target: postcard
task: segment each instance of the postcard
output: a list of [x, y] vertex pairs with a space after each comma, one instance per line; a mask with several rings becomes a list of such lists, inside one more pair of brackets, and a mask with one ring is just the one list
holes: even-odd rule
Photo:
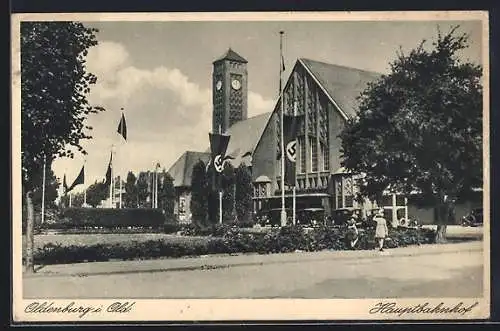
[[245, 321], [400, 320], [476, 320], [490, 317], [489, 84], [489, 51], [488, 12], [478, 11], [400, 12], [77, 13], [12, 14], [12, 82], [13, 322]]

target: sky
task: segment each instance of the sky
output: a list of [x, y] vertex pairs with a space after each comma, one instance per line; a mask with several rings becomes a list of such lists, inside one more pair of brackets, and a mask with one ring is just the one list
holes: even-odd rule
[[[211, 129], [212, 98], [211, 89], [212, 62], [231, 48], [248, 60], [248, 117], [271, 111], [277, 98], [279, 82], [279, 31], [284, 30], [283, 51], [286, 69], [284, 79], [288, 77], [297, 58], [305, 58], [382, 73], [387, 73], [399, 50], [406, 52], [416, 47], [424, 39], [429, 47], [437, 35], [438, 27], [442, 33], [448, 32], [453, 25], [460, 25], [459, 31], [470, 35], [470, 47], [461, 54], [461, 58], [481, 65], [481, 21], [313, 21], [281, 22], [277, 21], [243, 22], [194, 21], [188, 22], [84, 22], [86, 26], [98, 28], [98, 45], [90, 49], [87, 58], [87, 69], [98, 77], [97, 84], [92, 86], [88, 98], [91, 104], [105, 107], [105, 112], [90, 115], [86, 122], [94, 129], [88, 132], [94, 138], [81, 143], [89, 155], [76, 154], [74, 159], [62, 158], [55, 160], [52, 167], [57, 177], [62, 178], [66, 173], [68, 184], [73, 182], [85, 161], [86, 183], [75, 188], [77, 192], [95, 182], [104, 180], [112, 144], [116, 146], [115, 167], [125, 175], [130, 170], [136, 174], [140, 171], [151, 170], [157, 162], [167, 170], [186, 150], [205, 151], [208, 146], [208, 134]], [[117, 130], [122, 107], [126, 118], [128, 135], [126, 144], [118, 135]]]

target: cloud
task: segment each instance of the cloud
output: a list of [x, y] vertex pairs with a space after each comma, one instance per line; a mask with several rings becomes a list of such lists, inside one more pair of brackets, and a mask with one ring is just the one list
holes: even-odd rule
[[[89, 97], [89, 103], [107, 108], [105, 112], [90, 115], [87, 122], [93, 129], [90, 133], [94, 139], [81, 143], [88, 153], [86, 164], [86, 185], [103, 179], [109, 159], [111, 144], [117, 146], [120, 142], [120, 138], [116, 131], [122, 107], [126, 117], [128, 132], [128, 141], [119, 148], [116, 158], [116, 166], [128, 170], [136, 172], [151, 169], [157, 161], [167, 170], [184, 151], [189, 150], [204, 151], [208, 145], [208, 133], [211, 129], [212, 121], [212, 94], [210, 89], [204, 88], [192, 81], [181, 70], [160, 65], [151, 69], [144, 69], [134, 66], [133, 60], [123, 45], [115, 42], [104, 41], [90, 50], [87, 59], [87, 69], [98, 76], [97, 84], [93, 85]], [[52, 167], [60, 179], [66, 172], [69, 183], [72, 177], [77, 175], [83, 162], [83, 156], [78, 156], [74, 159], [57, 159]], [[250, 91], [248, 97], [249, 117], [271, 111], [275, 101], [265, 99], [257, 93]], [[77, 191], [83, 189], [78, 186]]]
[[249, 116], [253, 116], [272, 111], [275, 105], [276, 101], [274, 100], [265, 99], [259, 94], [251, 91], [250, 90], [248, 94]]
[[87, 69], [99, 77], [104, 77], [108, 80], [114, 80], [114, 75], [118, 69], [127, 65], [130, 56], [124, 46], [119, 43], [108, 41], [103, 41], [98, 44], [98, 46], [90, 48], [87, 57]]

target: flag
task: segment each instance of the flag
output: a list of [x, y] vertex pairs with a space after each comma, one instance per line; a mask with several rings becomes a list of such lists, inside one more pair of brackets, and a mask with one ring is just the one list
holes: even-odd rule
[[75, 180], [70, 187], [69, 187], [67, 191], [69, 192], [70, 191], [76, 186], [82, 184], [84, 184], [84, 166], [83, 166], [79, 174]]
[[296, 116], [290, 115], [284, 115], [284, 120], [283, 124], [284, 128], [284, 138], [285, 160], [285, 175], [284, 180], [286, 185], [295, 186], [296, 176], [296, 162], [298, 151], [297, 139], [297, 135], [303, 115]]
[[229, 135], [214, 133], [209, 133], [210, 146], [211, 150], [211, 161], [212, 159], [211, 165], [215, 170], [213, 184], [215, 188], [216, 182], [219, 182], [221, 176], [220, 176], [224, 168], [224, 164], [227, 159], [225, 155], [229, 142], [230, 137]]
[[68, 187], [66, 179], [66, 174], [64, 174], [63, 181], [63, 185], [64, 193], [65, 195], [68, 191]]
[[123, 113], [122, 112], [122, 116], [118, 126], [117, 132], [121, 135], [122, 135], [125, 140], [127, 139], [127, 130], [125, 117]]
[[285, 68], [285, 64], [284, 57], [285, 56], [281, 55], [281, 70], [283, 73], [286, 69]]
[[242, 158], [249, 156], [252, 156], [252, 152], [250, 151], [247, 152], [242, 155]]
[[111, 152], [110, 159], [106, 173], [105, 178], [105, 184], [106, 186], [111, 184], [111, 180], [112, 164], [112, 154]]

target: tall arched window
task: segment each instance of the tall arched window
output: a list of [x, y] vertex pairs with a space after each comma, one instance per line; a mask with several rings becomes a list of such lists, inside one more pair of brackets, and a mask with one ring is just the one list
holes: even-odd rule
[[312, 137], [309, 137], [310, 150], [311, 166], [311, 171], [313, 172], [317, 172], [318, 170], [318, 150], [317, 148], [316, 139]]
[[324, 171], [328, 171], [329, 169], [329, 151], [327, 146], [323, 143], [322, 142], [320, 146], [321, 150], [322, 168], [321, 170]]
[[305, 141], [304, 137], [298, 137], [299, 149], [299, 155], [298, 172], [301, 173], [305, 173], [306, 171], [306, 150]]

